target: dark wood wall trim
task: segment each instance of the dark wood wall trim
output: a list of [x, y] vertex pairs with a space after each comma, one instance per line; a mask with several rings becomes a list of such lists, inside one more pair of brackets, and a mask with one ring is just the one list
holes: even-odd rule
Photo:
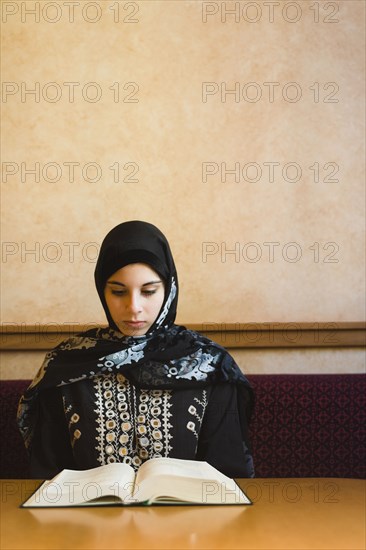
[[[203, 322], [198, 324], [185, 324], [187, 328], [200, 332], [226, 348], [315, 348], [364, 347], [366, 343], [366, 322], [297, 322], [227, 323]], [[98, 325], [94, 324], [62, 324], [54, 323], [30, 325], [25, 323], [4, 323], [0, 328], [0, 350], [13, 351], [49, 350], [68, 337]]]

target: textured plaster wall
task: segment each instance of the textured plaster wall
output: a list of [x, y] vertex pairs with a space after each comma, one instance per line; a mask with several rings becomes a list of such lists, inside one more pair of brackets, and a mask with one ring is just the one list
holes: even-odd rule
[[122, 2], [79, 2], [72, 13], [65, 2], [2, 2], [2, 105], [3, 125], [2, 152], [2, 323], [74, 323], [105, 322], [94, 288], [93, 273], [98, 247], [107, 230], [124, 220], [141, 219], [157, 224], [170, 240], [180, 276], [179, 322], [364, 321], [364, 20], [365, 4], [361, 1], [268, 3], [149, 0]]

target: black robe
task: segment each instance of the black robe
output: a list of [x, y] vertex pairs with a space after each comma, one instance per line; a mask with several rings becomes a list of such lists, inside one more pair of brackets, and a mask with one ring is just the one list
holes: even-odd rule
[[[108, 321], [108, 327], [92, 329], [68, 339], [49, 352], [39, 372], [21, 399], [18, 410], [19, 427], [30, 454], [32, 476], [48, 478], [65, 468], [82, 469], [94, 468], [112, 461], [125, 461], [137, 469], [142, 462], [155, 456], [205, 460], [230, 477], [250, 477], [254, 475], [248, 435], [248, 424], [253, 406], [253, 392], [247, 379], [224, 348], [198, 333], [175, 324], [178, 295], [178, 280], [174, 261], [166, 237], [154, 226], [146, 222], [130, 221], [119, 225], [110, 231], [103, 241], [95, 271], [96, 287]], [[105, 283], [112, 274], [130, 263], [147, 263], [164, 281], [164, 300], [158, 316], [145, 335], [127, 336], [120, 332], [108, 309], [104, 295]]]
[[229, 384], [219, 384], [202, 388], [174, 390], [142, 390], [134, 386], [120, 374], [110, 374], [43, 391], [39, 400], [39, 420], [35, 432], [30, 455], [31, 475], [35, 478], [51, 478], [64, 468], [77, 469], [88, 469], [112, 462], [126, 462], [136, 469], [149, 458], [160, 457], [205, 460], [229, 477], [250, 477], [254, 475], [252, 458], [246, 443], [248, 434], [242, 432], [247, 423], [245, 407], [239, 407], [237, 386]]

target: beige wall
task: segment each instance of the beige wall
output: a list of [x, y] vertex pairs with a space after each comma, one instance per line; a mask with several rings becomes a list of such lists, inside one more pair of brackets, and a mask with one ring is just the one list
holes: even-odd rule
[[[248, 375], [255, 374], [340, 374], [345, 373], [352, 374], [365, 372], [365, 352], [361, 349], [312, 349], [280, 350], [276, 349], [258, 350], [248, 350], [228, 349], [243, 372]], [[44, 352], [29, 352], [1, 352], [0, 357], [0, 379], [32, 379], [38, 370], [44, 358]]]
[[[73, 15], [64, 2], [3, 2], [3, 76], [2, 213], [3, 323], [97, 323], [105, 321], [92, 283], [96, 251], [107, 230], [124, 220], [142, 219], [158, 225], [170, 240], [180, 276], [181, 291], [178, 322], [364, 321], [364, 133], [364, 2], [350, 0], [335, 2], [281, 2], [270, 11], [269, 3], [176, 1], [105, 2], [80, 2]], [[28, 172], [39, 162], [39, 177]], [[225, 175], [225, 169], [239, 168], [239, 173]], [[220, 94], [236, 87], [237, 94]], [[236, 16], [224, 12], [237, 7]], [[70, 163], [76, 163], [73, 177]], [[36, 15], [25, 12], [33, 7]]]

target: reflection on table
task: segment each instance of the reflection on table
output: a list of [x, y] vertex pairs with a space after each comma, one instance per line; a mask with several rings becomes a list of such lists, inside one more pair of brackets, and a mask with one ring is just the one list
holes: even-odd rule
[[39, 486], [39, 482], [32, 480], [2, 480], [1, 485], [1, 546], [2, 550], [25, 549], [115, 549], [119, 548], [138, 549], [178, 548], [237, 549], [300, 549], [365, 550], [365, 482], [361, 480], [316, 478], [312, 479], [270, 479], [238, 480], [239, 485], [253, 501], [252, 506], [183, 506], [68, 508], [22, 509], [18, 506]]

